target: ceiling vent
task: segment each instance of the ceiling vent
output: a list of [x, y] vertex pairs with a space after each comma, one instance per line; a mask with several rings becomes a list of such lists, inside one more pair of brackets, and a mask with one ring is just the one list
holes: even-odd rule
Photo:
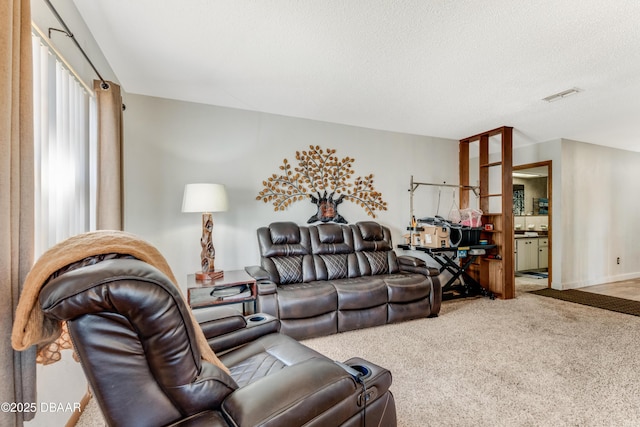
[[552, 95], [551, 95], [547, 97], [543, 98], [543, 101], [552, 102], [557, 101], [578, 93], [582, 91], [581, 89], [575, 87]]

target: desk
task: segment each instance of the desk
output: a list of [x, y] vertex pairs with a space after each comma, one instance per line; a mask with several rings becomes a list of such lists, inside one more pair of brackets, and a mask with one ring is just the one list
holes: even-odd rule
[[[468, 267], [476, 260], [478, 256], [486, 256], [486, 251], [495, 248], [497, 245], [474, 245], [462, 247], [438, 248], [432, 248], [402, 244], [397, 247], [404, 250], [415, 250], [427, 253], [433, 259], [440, 265], [439, 269], [440, 273], [447, 271], [453, 275], [442, 287], [443, 300], [480, 295], [487, 296], [494, 300], [494, 294], [483, 287], [472, 277], [467, 272]], [[485, 254], [475, 254], [473, 250], [480, 250], [485, 249]], [[457, 256], [459, 252], [466, 251], [466, 256], [462, 257]], [[460, 285], [453, 285], [459, 279]]]

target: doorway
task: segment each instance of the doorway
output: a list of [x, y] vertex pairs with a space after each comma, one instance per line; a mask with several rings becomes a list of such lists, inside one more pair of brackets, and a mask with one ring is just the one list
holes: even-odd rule
[[546, 268], [546, 286], [550, 288], [552, 281], [552, 233], [553, 229], [552, 216], [553, 197], [552, 192], [552, 160], [513, 166], [514, 206], [514, 236], [515, 259], [514, 263], [516, 274], [533, 278], [535, 282], [544, 280], [544, 273]]

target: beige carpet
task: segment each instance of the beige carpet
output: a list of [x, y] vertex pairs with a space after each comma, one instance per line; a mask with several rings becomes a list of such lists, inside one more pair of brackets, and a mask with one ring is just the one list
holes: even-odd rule
[[[439, 318], [419, 320], [308, 340], [304, 343], [334, 359], [341, 360], [359, 356], [390, 369], [393, 375], [392, 390], [396, 398], [399, 427], [447, 426], [640, 426], [640, 318], [525, 293], [534, 287], [520, 288], [516, 299], [507, 301], [482, 298], [445, 302]], [[91, 417], [82, 416], [79, 426], [101, 425], [87, 423]]]
[[304, 343], [335, 359], [344, 359], [358, 355], [390, 369], [394, 378], [392, 387], [397, 403], [399, 426], [625, 426], [640, 426], [640, 318], [519, 292], [518, 297], [511, 301], [478, 299], [445, 303], [439, 317], [310, 340]]

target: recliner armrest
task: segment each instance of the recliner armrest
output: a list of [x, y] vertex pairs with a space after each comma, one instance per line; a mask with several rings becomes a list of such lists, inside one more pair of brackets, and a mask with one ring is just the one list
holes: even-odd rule
[[227, 351], [252, 341], [263, 336], [280, 331], [280, 321], [271, 315], [263, 313], [258, 313], [245, 316], [233, 308], [227, 307], [210, 307], [208, 308], [198, 309], [194, 310], [194, 316], [200, 325], [208, 342], [210, 347], [218, 354], [222, 354]]
[[[361, 386], [355, 382], [354, 378], [338, 365], [327, 359], [313, 358], [297, 364], [290, 366], [256, 381], [231, 393], [222, 403], [222, 412], [238, 426], [274, 425], [304, 425], [312, 420], [321, 422], [324, 417], [327, 423], [338, 425], [344, 422], [354, 413], [353, 407], [357, 405], [357, 399]], [[342, 415], [346, 419], [337, 419]]]
[[207, 338], [223, 335], [237, 330], [244, 329], [247, 325], [246, 319], [240, 312], [233, 308], [229, 307], [220, 306], [218, 307], [198, 308], [193, 310], [194, 316], [203, 330]]

